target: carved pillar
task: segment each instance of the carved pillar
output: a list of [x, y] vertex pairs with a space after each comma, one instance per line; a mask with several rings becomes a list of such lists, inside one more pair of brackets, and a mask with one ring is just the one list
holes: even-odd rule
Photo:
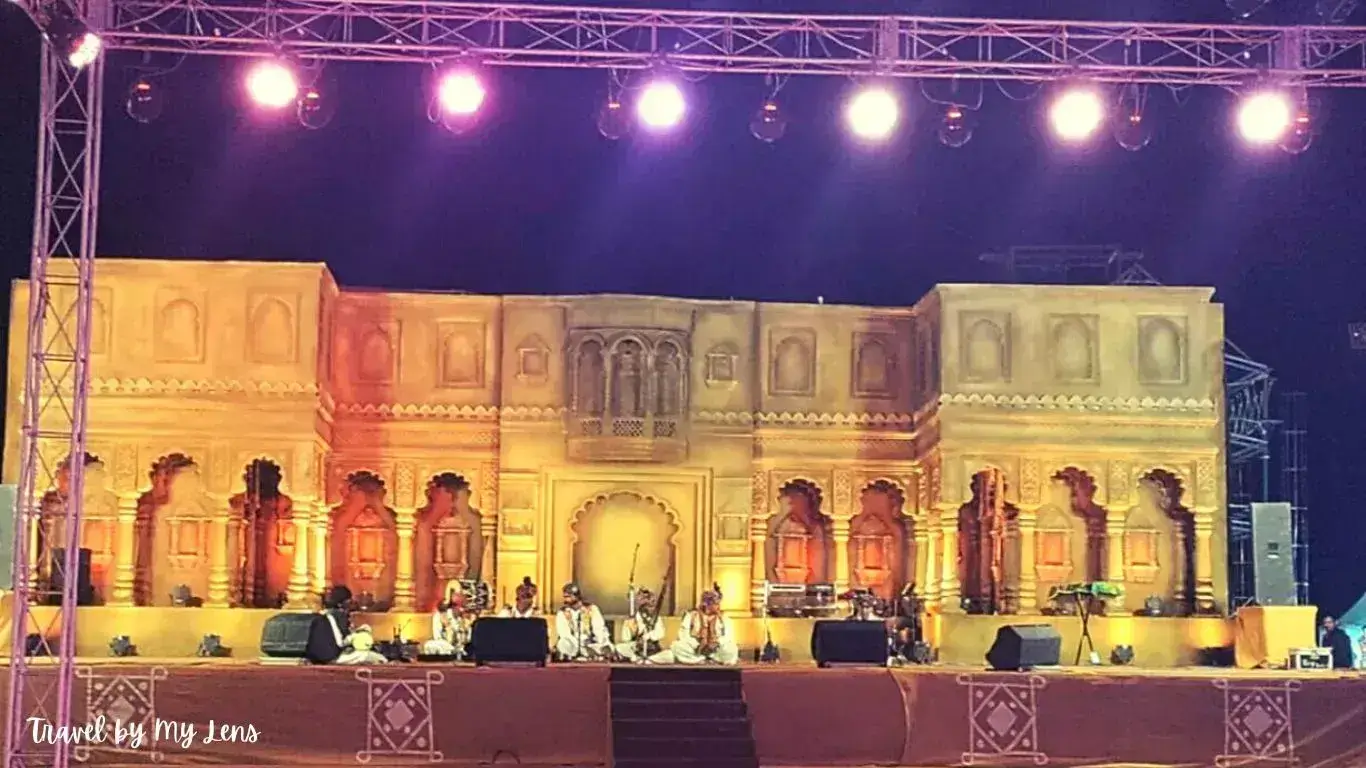
[[[310, 528], [313, 552], [311, 565], [312, 569], [311, 587], [314, 594], [322, 596], [327, 590], [329, 573], [329, 545], [331, 534], [331, 525], [330, 512], [326, 504], [313, 505]], [[300, 511], [296, 510], [295, 514], [300, 515]]]
[[957, 510], [948, 505], [938, 506], [940, 532], [943, 544], [941, 567], [940, 598], [942, 613], [962, 613], [961, 594], [961, 583], [959, 577], [959, 535]]
[[114, 580], [109, 602], [111, 606], [134, 606], [136, 573], [136, 524], [138, 496], [134, 494], [120, 494], [118, 500], [116, 526], [115, 567]]
[[761, 615], [765, 609], [765, 585], [767, 580], [766, 561], [767, 519], [756, 517], [751, 519], [751, 527], [750, 536], [752, 545], [751, 552], [751, 587], [750, 592], [751, 610], [754, 615]]
[[398, 549], [395, 579], [394, 600], [393, 608], [397, 611], [415, 611], [414, 571], [413, 566], [414, 556], [415, 510], [410, 508], [400, 508], [395, 510], [397, 529]]
[[[294, 527], [294, 555], [288, 587], [287, 600], [290, 607], [303, 607], [310, 604], [309, 551], [308, 543], [309, 539], [310, 521], [307, 514], [296, 514], [291, 521]], [[301, 504], [305, 510], [312, 505], [312, 500], [301, 500]]]
[[[1108, 582], [1124, 588], [1126, 578], [1124, 560], [1125, 512], [1108, 509], [1106, 517], [1106, 566], [1105, 577]], [[1108, 607], [1117, 614], [1123, 612], [1126, 608], [1127, 589], [1125, 594], [1107, 601]]]
[[1038, 589], [1036, 567], [1036, 549], [1037, 509], [1021, 508], [1017, 520], [1020, 546], [1018, 584], [1018, 599], [1017, 614], [1031, 614], [1037, 612]]
[[230, 526], [232, 513], [226, 499], [220, 496], [210, 496], [213, 505], [214, 517], [210, 523], [208, 592], [205, 603], [207, 607], [227, 607], [230, 603]]
[[940, 597], [940, 581], [938, 549], [941, 544], [941, 533], [935, 520], [927, 517], [922, 524], [916, 527], [917, 556], [921, 563], [917, 569], [921, 572], [917, 590], [927, 606], [938, 606]]
[[849, 540], [850, 540], [851, 522], [848, 517], [837, 517], [832, 520], [832, 538], [835, 549], [834, 567], [835, 565], [834, 584], [836, 594], [842, 594], [849, 589], [851, 580], [850, 575]]
[[493, 511], [481, 512], [480, 527], [483, 544], [482, 558], [480, 571], [480, 580], [489, 586], [492, 595], [498, 595], [496, 579], [497, 538], [498, 526], [497, 513]]
[[1214, 613], [1216, 609], [1215, 597], [1213, 585], [1213, 551], [1212, 546], [1213, 524], [1212, 516], [1208, 510], [1196, 510], [1194, 514], [1193, 527], [1195, 540], [1194, 545], [1194, 567], [1195, 581], [1194, 590], [1195, 608], [1197, 613], [1206, 614]]

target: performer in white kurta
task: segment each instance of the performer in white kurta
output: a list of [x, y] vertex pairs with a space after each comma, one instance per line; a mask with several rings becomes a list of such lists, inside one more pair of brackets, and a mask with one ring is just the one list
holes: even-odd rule
[[584, 601], [579, 586], [571, 582], [563, 588], [563, 606], [556, 614], [555, 620], [556, 636], [556, 656], [561, 661], [583, 661], [606, 660], [613, 650], [610, 634], [601, 611], [594, 605]]
[[661, 647], [665, 636], [663, 622], [659, 616], [655, 599], [650, 591], [641, 588], [635, 595], [635, 614], [622, 622], [619, 634], [619, 641], [615, 646], [617, 654], [623, 659], [637, 663], [669, 663], [673, 660], [671, 652]]
[[524, 577], [523, 582], [517, 587], [515, 605], [505, 606], [499, 613], [499, 618], [531, 618], [540, 616], [540, 612], [534, 603], [539, 592], [530, 577]]
[[465, 595], [457, 588], [450, 591], [448, 602], [438, 606], [432, 617], [432, 638], [423, 645], [422, 651], [423, 655], [453, 657], [458, 660], [464, 657], [469, 640], [473, 617], [466, 608]]
[[703, 594], [699, 608], [684, 615], [678, 637], [670, 648], [674, 664], [711, 664], [734, 665], [740, 660], [738, 644], [728, 620], [721, 614], [721, 596], [719, 590], [714, 589]]

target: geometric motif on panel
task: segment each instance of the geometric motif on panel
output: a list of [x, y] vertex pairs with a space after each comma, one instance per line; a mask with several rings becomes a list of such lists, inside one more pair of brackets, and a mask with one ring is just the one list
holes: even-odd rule
[[371, 670], [356, 670], [356, 678], [366, 683], [367, 706], [364, 747], [356, 753], [356, 761], [366, 765], [376, 756], [391, 757], [421, 757], [430, 762], [440, 762], [445, 758], [435, 745], [432, 688], [444, 682], [443, 673], [428, 670], [422, 678], [375, 679]]
[[[108, 672], [97, 673], [94, 668], [82, 667], [75, 670], [76, 677], [86, 681], [86, 723], [94, 723], [100, 716], [105, 719], [104, 740], [96, 745], [85, 744], [73, 745], [71, 754], [78, 761], [87, 761], [94, 751], [129, 754], [136, 753], [155, 762], [161, 761], [165, 755], [159, 748], [156, 731], [156, 682], [167, 680], [168, 670], [161, 667], [149, 668], [145, 674], [127, 674]], [[144, 740], [136, 749], [127, 744], [115, 743], [115, 726], [140, 726]], [[100, 667], [107, 671], [111, 667]]]
[[968, 689], [969, 745], [962, 755], [963, 765], [975, 765], [1027, 759], [1038, 765], [1046, 765], [1050, 761], [1039, 745], [1037, 692], [1047, 686], [1044, 678], [1033, 675], [1021, 678], [980, 678], [969, 675], [959, 675], [957, 681]]
[[1234, 682], [1227, 680], [1215, 680], [1214, 685], [1224, 691], [1224, 751], [1215, 757], [1214, 764], [1220, 768], [1237, 765], [1275, 763], [1295, 766], [1299, 761], [1295, 754], [1295, 743], [1293, 727], [1292, 692], [1299, 688], [1299, 681], [1282, 681], [1262, 683]]

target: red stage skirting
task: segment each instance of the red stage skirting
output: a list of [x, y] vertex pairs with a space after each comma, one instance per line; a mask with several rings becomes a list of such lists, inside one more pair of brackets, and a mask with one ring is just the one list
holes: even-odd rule
[[[743, 683], [763, 766], [915, 765], [944, 766], [978, 763], [1033, 765], [1093, 765], [1109, 763], [1184, 766], [1299, 764], [1348, 768], [1366, 767], [1366, 676], [1291, 677], [1204, 670], [1185, 675], [1060, 672], [1033, 674], [1000, 674], [947, 670], [807, 669], [746, 668]], [[546, 766], [592, 766], [610, 764], [608, 668], [486, 669], [393, 666], [373, 669], [116, 664], [81, 667], [75, 694], [76, 719], [83, 722], [99, 714], [197, 724], [197, 741], [187, 749], [163, 741], [129, 753], [96, 748], [88, 762], [99, 764], [145, 762], [156, 750], [166, 764], [341, 765], [372, 761], [387, 764], [466, 764], [504, 762]], [[200, 744], [209, 719], [220, 725], [254, 725], [260, 734], [256, 743]]]

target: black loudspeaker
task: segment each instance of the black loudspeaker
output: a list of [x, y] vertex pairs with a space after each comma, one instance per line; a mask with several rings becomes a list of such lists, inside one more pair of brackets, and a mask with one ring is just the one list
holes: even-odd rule
[[[92, 550], [86, 548], [78, 549], [76, 569], [77, 589], [77, 605], [82, 606], [95, 605], [95, 596], [92, 584], [91, 571]], [[56, 604], [60, 604], [62, 592], [64, 590], [65, 578], [69, 576], [67, 566], [66, 549], [56, 547], [52, 552], [52, 569], [51, 588], [54, 594], [53, 599]]]
[[1285, 606], [1298, 604], [1293, 541], [1293, 519], [1291, 505], [1287, 503], [1251, 503], [1251, 513], [1255, 600], [1259, 606]]
[[824, 620], [815, 622], [811, 642], [811, 653], [818, 666], [824, 668], [833, 665], [859, 665], [886, 666], [889, 658], [889, 647], [887, 629], [881, 621], [834, 620]]
[[321, 614], [311, 613], [286, 613], [276, 615], [268, 619], [263, 626], [260, 647], [262, 655], [273, 658], [304, 658], [310, 635], [310, 630], [314, 620]]
[[1046, 624], [1029, 625], [1007, 625], [999, 628], [994, 642], [986, 656], [986, 660], [992, 669], [998, 671], [1021, 671], [1043, 666], [1058, 666], [1060, 662], [1062, 637], [1053, 626]]
[[496, 664], [545, 666], [550, 652], [548, 624], [544, 618], [504, 618], [484, 617], [476, 620], [471, 630], [470, 654], [476, 665]]

